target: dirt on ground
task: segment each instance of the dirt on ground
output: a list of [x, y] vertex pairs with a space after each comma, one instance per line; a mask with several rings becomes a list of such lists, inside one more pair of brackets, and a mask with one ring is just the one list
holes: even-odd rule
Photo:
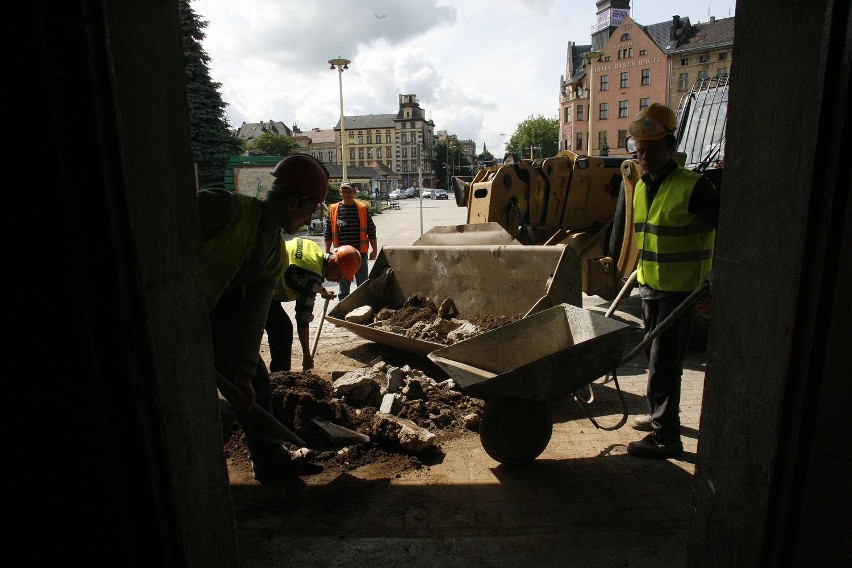
[[[304, 457], [324, 468], [319, 477], [331, 479], [343, 472], [366, 467], [377, 477], [397, 477], [405, 471], [420, 468], [440, 459], [443, 443], [461, 436], [476, 435], [485, 401], [464, 395], [452, 380], [426, 358], [362, 340], [354, 340], [355, 349], [320, 348], [315, 355], [315, 372], [271, 372], [273, 416], [306, 442], [311, 451]], [[400, 310], [386, 310], [386, 321], [391, 321], [397, 330], [415, 329], [424, 322], [431, 324], [438, 320], [450, 321], [455, 314], [446, 301], [439, 307], [427, 299], [412, 296]], [[227, 410], [223, 414], [225, 453], [232, 478], [251, 479], [251, 467], [243, 430]], [[346, 443], [329, 439], [312, 419], [320, 419], [363, 435], [370, 440], [362, 443]], [[464, 321], [476, 327], [475, 333], [482, 333], [518, 320], [522, 315], [497, 316], [473, 314], [465, 316]], [[384, 397], [390, 393], [396, 399], [392, 411], [393, 417], [416, 424], [421, 440], [410, 442], [411, 429], [384, 419], [379, 411]], [[357, 382], [361, 385], [346, 392], [346, 380]], [[300, 448], [292, 444], [288, 449], [296, 453]]]

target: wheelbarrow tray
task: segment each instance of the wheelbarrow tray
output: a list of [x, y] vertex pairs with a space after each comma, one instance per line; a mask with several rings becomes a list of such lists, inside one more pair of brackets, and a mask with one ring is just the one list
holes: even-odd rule
[[428, 353], [428, 358], [446, 372], [466, 394], [487, 400], [503, 396], [542, 401], [551, 401], [560, 399], [618, 367], [622, 357], [626, 341], [625, 332], [629, 326], [621, 322], [564, 302], [523, 319], [450, 346]]

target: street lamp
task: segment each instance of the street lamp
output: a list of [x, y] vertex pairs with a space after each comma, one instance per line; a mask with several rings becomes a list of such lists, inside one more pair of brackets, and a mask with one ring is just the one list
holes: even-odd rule
[[342, 83], [342, 75], [343, 71], [348, 69], [348, 64], [352, 61], [342, 58], [336, 58], [328, 61], [332, 70], [337, 69], [339, 76], [340, 115], [341, 136], [342, 180], [344, 182], [348, 181], [347, 174], [347, 158], [346, 154], [347, 144], [344, 122], [344, 113]]
[[590, 51], [582, 54], [583, 58], [587, 61], [589, 68], [589, 97], [588, 120], [587, 154], [591, 157], [592, 125], [593, 103], [593, 95], [592, 97], [594, 83], [593, 82], [593, 59], [597, 60], [605, 54], [599, 51]]

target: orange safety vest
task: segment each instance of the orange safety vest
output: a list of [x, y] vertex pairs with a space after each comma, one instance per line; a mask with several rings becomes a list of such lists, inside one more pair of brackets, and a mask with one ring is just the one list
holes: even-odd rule
[[[366, 204], [356, 200], [356, 204], [359, 218], [359, 252], [364, 253], [369, 252], [369, 242], [367, 230], [367, 208]], [[329, 205], [330, 226], [333, 244], [336, 248], [340, 246], [339, 241], [337, 219], [340, 202]]]

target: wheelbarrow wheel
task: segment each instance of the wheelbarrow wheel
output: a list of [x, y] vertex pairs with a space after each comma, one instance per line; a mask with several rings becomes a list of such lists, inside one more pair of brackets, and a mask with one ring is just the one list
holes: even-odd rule
[[499, 397], [487, 401], [479, 429], [480, 441], [487, 454], [500, 463], [510, 465], [517, 465], [533, 462], [547, 447], [552, 434], [552, 415], [546, 402], [510, 397]]

